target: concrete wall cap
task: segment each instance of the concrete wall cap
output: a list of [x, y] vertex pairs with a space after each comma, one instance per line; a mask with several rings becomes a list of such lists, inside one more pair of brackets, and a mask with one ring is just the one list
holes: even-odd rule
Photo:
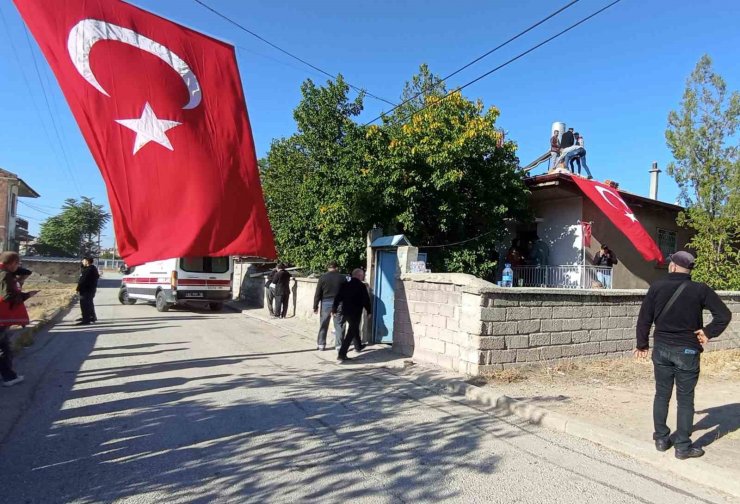
[[469, 274], [459, 273], [406, 273], [401, 275], [401, 280], [428, 283], [450, 284], [465, 287], [466, 292], [480, 293], [484, 289], [495, 288], [497, 287], [493, 284]]

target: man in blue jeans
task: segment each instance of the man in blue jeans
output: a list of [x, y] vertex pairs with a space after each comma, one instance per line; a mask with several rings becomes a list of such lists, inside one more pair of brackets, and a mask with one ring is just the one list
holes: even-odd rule
[[[703, 456], [704, 450], [691, 444], [694, 415], [694, 393], [700, 371], [700, 356], [706, 343], [721, 334], [730, 323], [731, 313], [716, 293], [706, 284], [692, 281], [690, 274], [696, 260], [689, 252], [680, 251], [670, 256], [669, 275], [651, 285], [642, 304], [637, 323], [635, 356], [641, 359], [648, 356], [650, 327], [655, 325], [652, 359], [656, 385], [653, 409], [654, 429], [653, 439], [657, 450], [663, 452], [675, 445], [675, 457], [682, 460]], [[667, 422], [669, 403], [675, 383], [677, 406], [677, 427], [672, 440]], [[712, 322], [704, 327], [703, 314], [704, 308], [712, 313]]]
[[320, 277], [316, 288], [313, 305], [314, 314], [320, 314], [320, 327], [317, 339], [317, 348], [320, 352], [325, 350], [328, 330], [330, 322], [333, 319], [335, 337], [334, 340], [334, 346], [337, 351], [340, 349], [344, 335], [344, 323], [340, 307], [336, 314], [332, 317], [332, 308], [334, 303], [334, 299], [338, 294], [341, 286], [347, 282], [347, 276], [339, 272], [337, 263], [333, 261], [327, 265], [327, 272]]

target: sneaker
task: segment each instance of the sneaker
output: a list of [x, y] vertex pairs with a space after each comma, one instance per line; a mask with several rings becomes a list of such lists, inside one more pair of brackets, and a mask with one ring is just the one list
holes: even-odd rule
[[671, 438], [663, 438], [661, 439], [656, 439], [655, 441], [655, 445], [656, 449], [660, 452], [664, 452], [666, 451], [674, 445], [670, 439]]
[[317, 345], [317, 350], [320, 351], [325, 351], [326, 348], [325, 345]]
[[10, 387], [20, 383], [24, 381], [24, 376], [20, 375], [18, 375], [15, 379], [3, 382], [3, 386], [8, 387]]
[[675, 457], [680, 460], [683, 460], [691, 458], [698, 458], [704, 455], [705, 453], [703, 449], [696, 447], [691, 446], [684, 450], [675, 449]]

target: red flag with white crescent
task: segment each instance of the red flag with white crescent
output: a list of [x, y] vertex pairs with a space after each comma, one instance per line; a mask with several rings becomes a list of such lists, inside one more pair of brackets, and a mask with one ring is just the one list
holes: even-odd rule
[[121, 256], [131, 265], [172, 257], [245, 255], [274, 258], [276, 254], [263, 198], [253, 140], [233, 47], [119, 0], [13, 0], [41, 48], [57, 79], [105, 181]]
[[650, 261], [655, 260], [660, 263], [664, 262], [663, 255], [655, 242], [640, 223], [630, 208], [615, 189], [595, 181], [576, 176], [572, 176], [573, 180], [583, 192], [632, 243], [645, 260]]
[[583, 244], [586, 248], [591, 246], [592, 230], [592, 224], [589, 222], [581, 222], [582, 228]]

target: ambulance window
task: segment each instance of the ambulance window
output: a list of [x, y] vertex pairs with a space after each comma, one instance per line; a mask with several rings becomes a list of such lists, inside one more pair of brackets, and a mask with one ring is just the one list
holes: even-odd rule
[[182, 270], [195, 273], [226, 273], [229, 269], [229, 257], [188, 257], [180, 259], [180, 266]]

